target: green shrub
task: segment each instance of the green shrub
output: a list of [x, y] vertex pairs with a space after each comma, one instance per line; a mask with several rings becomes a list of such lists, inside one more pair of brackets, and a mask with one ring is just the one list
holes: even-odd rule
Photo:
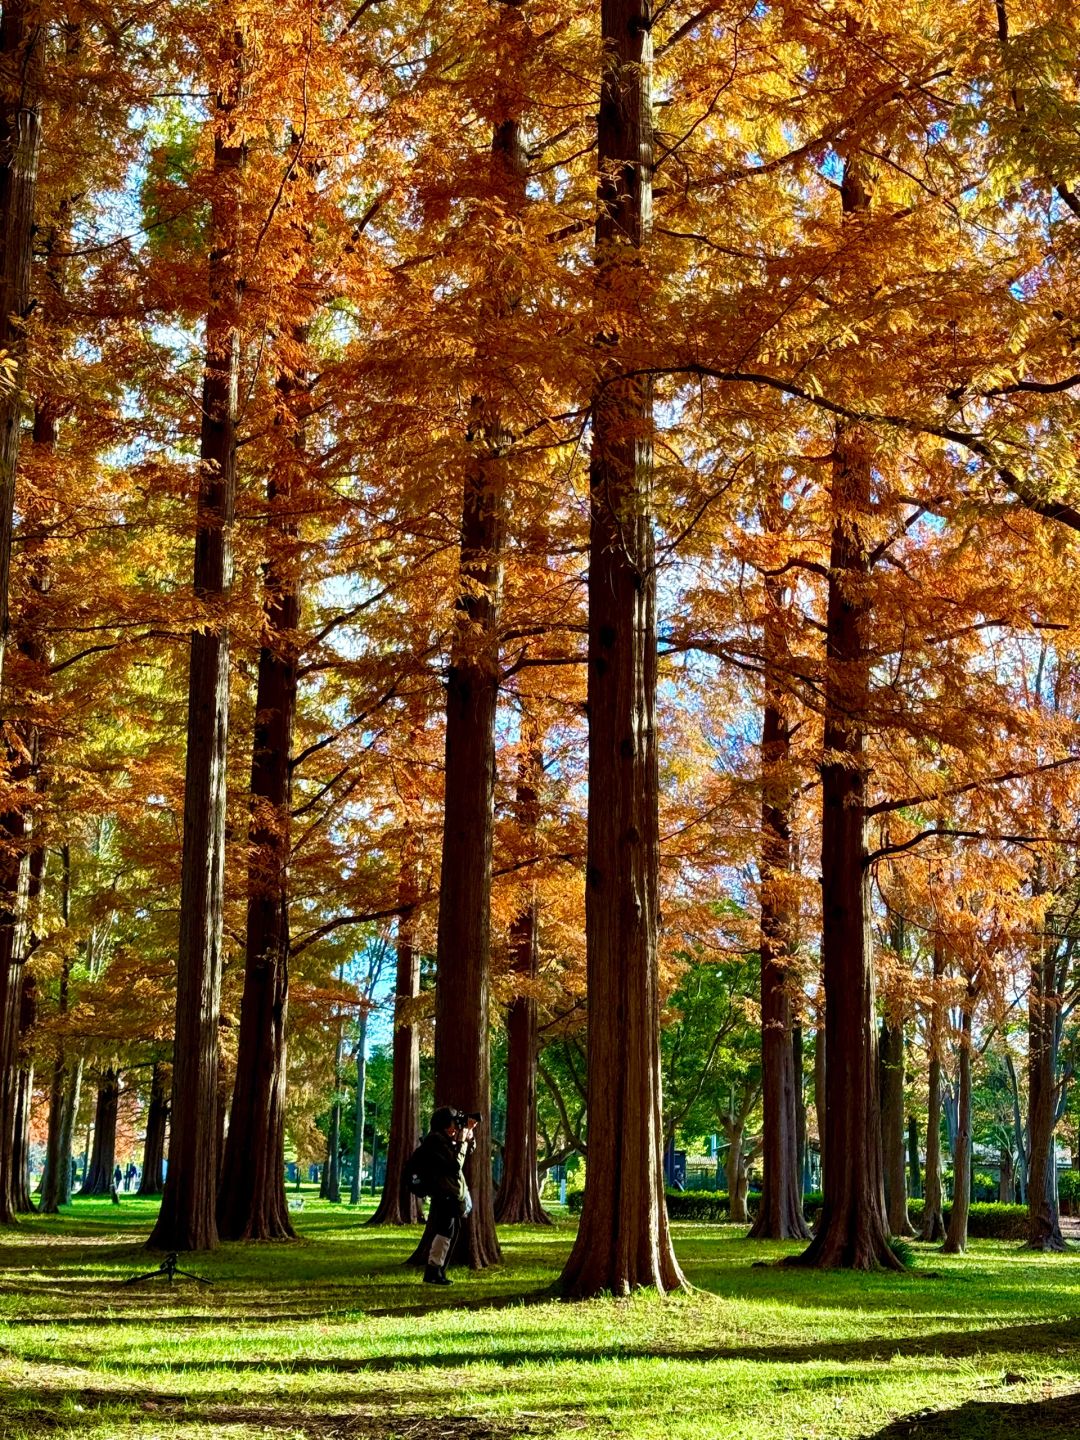
[[989, 1172], [979, 1171], [973, 1171], [971, 1180], [972, 1200], [976, 1202], [992, 1203], [997, 1202], [999, 1191], [998, 1183]]
[[1080, 1199], [1080, 1172], [1075, 1169], [1067, 1169], [1058, 1172], [1058, 1187], [1059, 1199], [1062, 1203], [1067, 1201], [1075, 1205]]
[[[969, 1213], [968, 1232], [970, 1238], [979, 1239], [1021, 1240], [1026, 1237], [1028, 1212], [1026, 1206], [996, 1203], [972, 1202]], [[923, 1200], [910, 1200], [909, 1213], [916, 1229], [921, 1222], [924, 1206]], [[948, 1225], [952, 1206], [945, 1205], [943, 1209], [943, 1221]]]

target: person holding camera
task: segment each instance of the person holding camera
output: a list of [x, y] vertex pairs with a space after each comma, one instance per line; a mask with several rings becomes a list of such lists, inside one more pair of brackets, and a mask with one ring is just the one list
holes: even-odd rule
[[448, 1285], [453, 1283], [446, 1274], [446, 1265], [459, 1224], [471, 1212], [472, 1204], [464, 1174], [465, 1162], [475, 1143], [475, 1128], [481, 1117], [476, 1114], [466, 1115], [449, 1107], [440, 1107], [433, 1113], [431, 1128], [410, 1161], [412, 1192], [430, 1197], [429, 1222], [433, 1232], [423, 1279], [427, 1284]]

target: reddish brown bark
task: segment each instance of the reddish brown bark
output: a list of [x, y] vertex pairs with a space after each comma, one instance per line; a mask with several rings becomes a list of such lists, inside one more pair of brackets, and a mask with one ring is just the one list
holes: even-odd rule
[[[791, 731], [785, 711], [781, 675], [784, 652], [780, 615], [786, 596], [782, 585], [769, 576], [765, 581], [765, 613], [763, 643], [765, 671], [765, 699], [761, 740], [762, 828], [760, 871], [761, 1038], [763, 1127], [762, 1134], [763, 1183], [759, 1209], [749, 1237], [760, 1239], [806, 1239], [810, 1233], [802, 1212], [796, 1085], [792, 1039], [791, 973], [796, 945], [796, 919], [788, 896], [793, 865], [791, 815], [796, 785], [790, 762]], [[740, 1218], [732, 1195], [732, 1219]]]
[[945, 971], [945, 952], [940, 939], [935, 938], [933, 961], [933, 987], [928, 1036], [928, 1102], [924, 1206], [920, 1237], [924, 1241], [943, 1240], [945, 1233], [942, 1205], [940, 1138], [942, 1107], [941, 1056], [944, 1034], [945, 1003], [941, 984]]
[[420, 955], [413, 942], [413, 910], [417, 896], [417, 874], [406, 836], [405, 855], [399, 877], [399, 912], [396, 961], [395, 1018], [392, 1064], [392, 1099], [384, 1185], [379, 1205], [368, 1223], [397, 1225], [417, 1223], [422, 1217], [420, 1201], [409, 1191], [406, 1164], [420, 1141], [419, 1034], [412, 1020], [411, 1006], [420, 993]]
[[176, 1016], [168, 1171], [159, 1216], [148, 1243], [153, 1248], [184, 1251], [214, 1248], [217, 1242], [216, 1199], [218, 1184], [218, 1040], [222, 954], [227, 737], [229, 705], [229, 636], [221, 611], [233, 582], [232, 530], [236, 493], [236, 430], [239, 353], [238, 219], [245, 149], [232, 117], [239, 94], [243, 52], [242, 36], [226, 23], [221, 65], [222, 80], [216, 103], [209, 281], [193, 592], [208, 610], [205, 627], [194, 632], [191, 641]]
[[97, 1092], [92, 1149], [88, 1168], [80, 1192], [81, 1196], [96, 1196], [109, 1194], [114, 1183], [115, 1149], [119, 1095], [119, 1075], [115, 1069], [109, 1068], [100, 1079]]
[[887, 1014], [882, 1023], [880, 1039], [881, 1094], [883, 1150], [883, 1175], [885, 1190], [886, 1217], [891, 1235], [906, 1237], [915, 1234], [908, 1215], [907, 1192], [906, 1119], [904, 1101], [905, 1052], [903, 1024], [894, 1023]]
[[1056, 1159], [1057, 1061], [1060, 1018], [1062, 1002], [1057, 979], [1057, 941], [1048, 939], [1035, 945], [1031, 959], [1028, 1004], [1028, 1129], [1029, 1143], [1027, 1248], [1043, 1251], [1060, 1251], [1067, 1248], [1061, 1232], [1055, 1170]]
[[966, 1248], [971, 1196], [972, 1142], [971, 1124], [972, 1112], [972, 1023], [974, 1003], [974, 991], [969, 982], [962, 1006], [961, 1027], [959, 1039], [958, 1070], [957, 1134], [953, 1152], [954, 1181], [952, 1202], [946, 1237], [942, 1249], [944, 1253], [962, 1253]]
[[165, 1145], [168, 1116], [169, 1094], [164, 1066], [156, 1061], [152, 1068], [150, 1094], [146, 1118], [143, 1158], [138, 1194], [145, 1197], [160, 1195], [164, 1185], [164, 1167]]
[[[588, 1015], [588, 1161], [582, 1214], [577, 1239], [560, 1280], [564, 1295], [624, 1294], [643, 1285], [665, 1292], [685, 1284], [671, 1245], [663, 1190], [661, 1086], [657, 958], [658, 792], [656, 729], [656, 645], [651, 386], [647, 379], [622, 378], [614, 355], [605, 364], [593, 396], [588, 641], [589, 784], [586, 925]], [[640, 0], [601, 0], [603, 67], [598, 122], [599, 203], [596, 230], [597, 293], [603, 307], [634, 309], [626, 293], [642, 270], [640, 254], [650, 231], [653, 165], [651, 4]], [[607, 334], [604, 349], [616, 350], [618, 335]]]
[[[538, 974], [538, 903], [534, 885], [523, 910], [513, 922], [510, 939], [512, 966], [518, 990], [508, 1009], [507, 1098], [502, 1178], [495, 1202], [495, 1216], [499, 1223], [551, 1224], [551, 1220], [541, 1204], [537, 1174], [537, 1006], [535, 987]], [[515, 797], [515, 822], [524, 847], [534, 848], [540, 816], [540, 790], [544, 762], [539, 737], [527, 713], [522, 713], [522, 757]]]
[[[902, 1268], [890, 1247], [884, 1204], [873, 949], [866, 841], [866, 773], [865, 738], [870, 691], [869, 558], [866, 530], [871, 510], [872, 468], [861, 433], [838, 428], [834, 454], [831, 496], [832, 532], [826, 623], [826, 670], [822, 778], [822, 951], [826, 1014], [826, 1165], [819, 1231], [799, 1262], [825, 1268]], [[870, 204], [857, 164], [847, 160], [841, 191], [845, 219], [852, 223]]]
[[[295, 1239], [288, 1211], [284, 1180], [284, 1120], [289, 942], [289, 871], [292, 741], [298, 689], [298, 629], [300, 621], [299, 531], [295, 516], [304, 473], [306, 387], [291, 369], [279, 376], [277, 425], [284, 441], [277, 469], [268, 482], [263, 637], [259, 661], [250, 793], [248, 894], [244, 984], [236, 1072], [217, 1208], [218, 1230], [222, 1239]], [[297, 326], [292, 338], [301, 355], [308, 339], [305, 328]]]

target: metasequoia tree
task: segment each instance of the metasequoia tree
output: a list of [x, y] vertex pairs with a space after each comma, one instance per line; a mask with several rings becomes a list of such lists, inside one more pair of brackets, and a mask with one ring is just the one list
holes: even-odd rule
[[[535, 989], [539, 971], [538, 899], [535, 884], [525, 894], [523, 907], [512, 923], [510, 938], [511, 962], [514, 979], [519, 987], [510, 1004], [507, 1019], [507, 1090], [503, 1174], [495, 1201], [495, 1216], [500, 1223], [551, 1223], [540, 1201], [537, 1177], [537, 1086], [538, 1004]], [[524, 845], [535, 849], [540, 816], [540, 792], [543, 776], [542, 736], [535, 719], [524, 706], [521, 719], [521, 750], [514, 804], [516, 825]]]
[[903, 917], [894, 913], [891, 918], [890, 942], [895, 962], [893, 983], [883, 986], [880, 1044], [883, 1174], [887, 1223], [892, 1235], [905, 1237], [915, 1234], [908, 1215], [907, 1168], [905, 1138], [905, 1100], [904, 969], [906, 962], [906, 936]]
[[236, 493], [236, 434], [240, 354], [239, 230], [245, 149], [243, 123], [237, 113], [242, 97], [245, 37], [229, 8], [216, 12], [219, 30], [213, 118], [213, 163], [205, 350], [193, 592], [206, 611], [201, 625], [191, 635], [175, 1042], [168, 1169], [160, 1213], [148, 1243], [155, 1248], [203, 1250], [216, 1245], [218, 1066], [218, 1029], [222, 958], [227, 738], [229, 706], [229, 636], [222, 609], [233, 582], [232, 530]]
[[684, 1284], [670, 1240], [663, 1190], [657, 938], [659, 828], [656, 717], [656, 580], [653, 537], [652, 394], [649, 380], [621, 375], [617, 349], [620, 328], [630, 319], [633, 291], [651, 226], [653, 149], [651, 7], [636, 0], [602, 0], [601, 15], [603, 66], [598, 123], [599, 208], [596, 225], [596, 293], [609, 357], [599, 366], [593, 399], [590, 475], [588, 714], [589, 718], [589, 792], [586, 927], [588, 987], [588, 1170], [579, 1234], [559, 1282], [567, 1298], [653, 1286], [662, 1293]]
[[761, 743], [761, 840], [760, 885], [761, 940], [762, 1194], [750, 1238], [771, 1239], [810, 1238], [802, 1211], [797, 1119], [795, 1053], [793, 1049], [791, 987], [797, 920], [791, 896], [792, 852], [792, 817], [795, 784], [791, 756], [791, 726], [780, 675], [784, 662], [784, 638], [778, 615], [786, 601], [784, 586], [777, 577], [764, 576], [763, 658], [765, 691]]

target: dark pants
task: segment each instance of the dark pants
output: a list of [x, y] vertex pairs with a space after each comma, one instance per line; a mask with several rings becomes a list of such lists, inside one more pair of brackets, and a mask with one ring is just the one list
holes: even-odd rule
[[427, 1264], [441, 1270], [445, 1268], [459, 1224], [457, 1203], [440, 1197], [432, 1197], [429, 1216], [429, 1222], [434, 1233], [430, 1246]]

